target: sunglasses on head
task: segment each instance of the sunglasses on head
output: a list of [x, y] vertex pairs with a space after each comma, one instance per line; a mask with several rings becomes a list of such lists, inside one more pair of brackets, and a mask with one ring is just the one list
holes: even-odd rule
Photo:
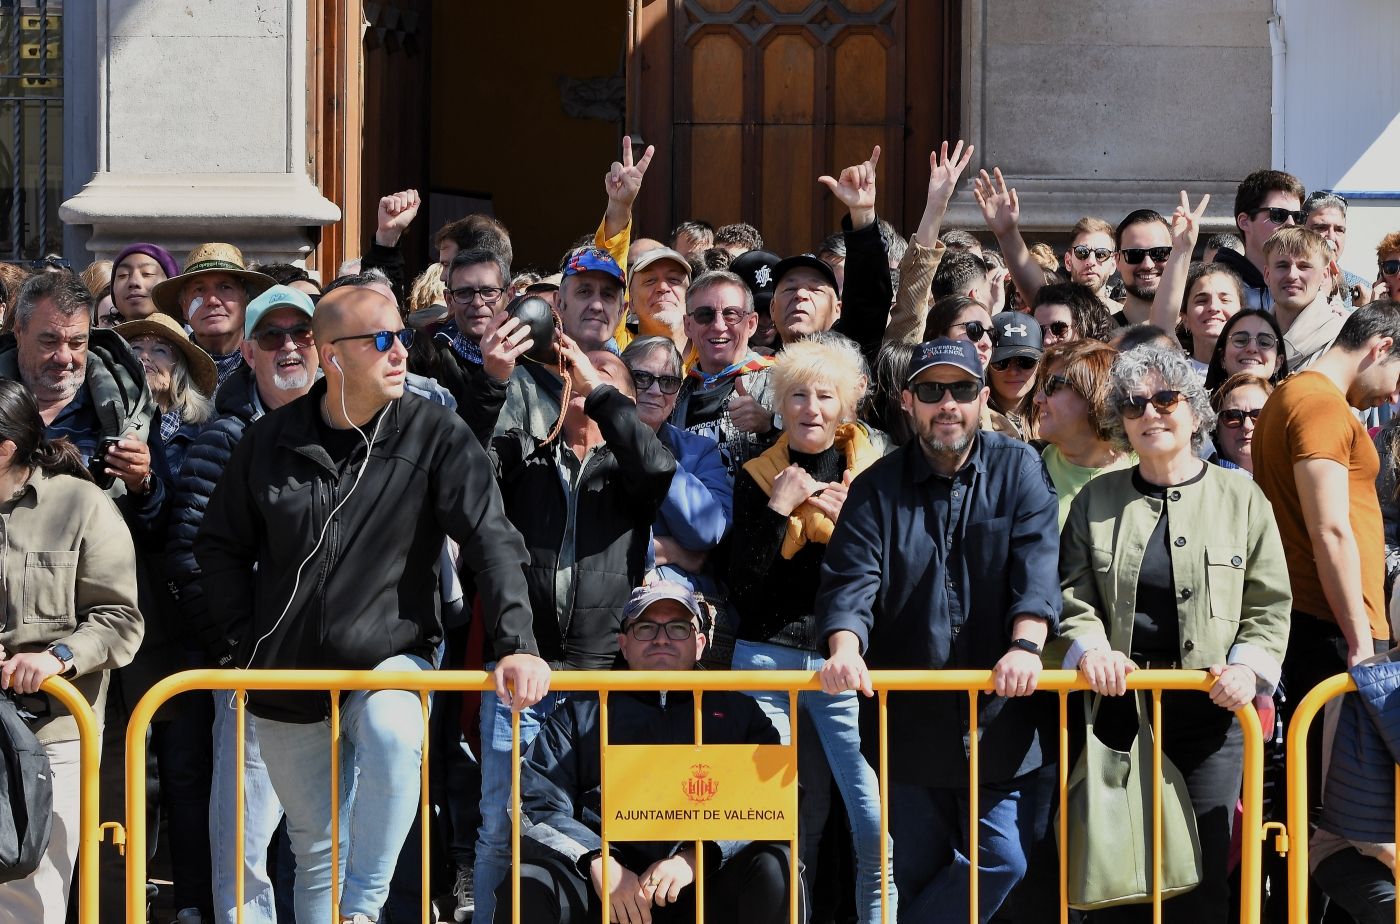
[[1277, 347], [1277, 338], [1271, 333], [1263, 332], [1253, 335], [1245, 331], [1231, 333], [1229, 340], [1231, 345], [1237, 349], [1243, 349], [1248, 347], [1252, 341], [1262, 350], [1270, 350]]
[[1020, 356], [1022, 357], [1013, 357], [995, 361], [990, 364], [991, 368], [998, 372], [1005, 372], [1013, 364], [1019, 369], [1023, 371], [1029, 371], [1034, 369], [1038, 364], [1039, 360], [1032, 357]]
[[307, 325], [298, 325], [290, 328], [269, 327], [253, 335], [253, 338], [260, 350], [267, 352], [275, 352], [281, 349], [289, 339], [295, 348], [305, 348], [312, 345], [313, 339], [311, 328]]
[[334, 339], [330, 343], [335, 344], [349, 340], [372, 340], [376, 350], [381, 353], [388, 352], [396, 339], [406, 348], [410, 347], [413, 343], [415, 331], [407, 328], [396, 331], [385, 330], [371, 333], [346, 336]]
[[1041, 388], [1042, 391], [1047, 398], [1051, 397], [1060, 389], [1066, 387], [1073, 388], [1072, 384], [1066, 376], [1059, 374], [1051, 374], [1045, 380]]
[[984, 336], [989, 336], [993, 345], [997, 344], [999, 337], [996, 328], [974, 320], [952, 325], [952, 328], [962, 327], [967, 335], [968, 340], [975, 343], [981, 341]]
[[1400, 274], [1400, 259], [1391, 259], [1383, 261], [1379, 264], [1382, 273], [1387, 276], [1392, 276]]
[[749, 313], [742, 308], [733, 306], [718, 309], [708, 307], [700, 307], [688, 312], [688, 316], [696, 323], [702, 326], [707, 326], [713, 324], [717, 315], [722, 318], [726, 326], [734, 326], [741, 322]]
[[1170, 255], [1171, 247], [1166, 246], [1162, 247], [1142, 248], [1126, 248], [1119, 251], [1125, 262], [1131, 265], [1137, 265], [1142, 263], [1145, 257], [1150, 257], [1155, 264], [1164, 263]]
[[635, 387], [639, 393], [645, 392], [655, 383], [663, 395], [677, 394], [683, 381], [679, 376], [659, 375], [639, 370], [629, 370]]
[[1120, 400], [1118, 404], [1119, 410], [1122, 416], [1127, 419], [1138, 419], [1143, 416], [1150, 403], [1159, 414], [1169, 414], [1177, 405], [1183, 397], [1181, 392], [1176, 390], [1161, 390], [1149, 396], [1139, 395], [1129, 396]]
[[1282, 226], [1290, 217], [1296, 225], [1302, 225], [1306, 219], [1306, 212], [1299, 210], [1292, 210], [1280, 207], [1261, 207], [1250, 210], [1247, 214], [1252, 218], [1267, 212], [1269, 222]]
[[960, 404], [971, 403], [977, 399], [983, 387], [981, 382], [974, 380], [962, 380], [950, 383], [930, 382], [929, 381], [917, 383], [911, 386], [910, 390], [917, 400], [925, 404], [935, 405], [943, 402], [947, 394], [951, 393], [955, 401]]
[[1060, 320], [1042, 326], [1055, 337], [1061, 339], [1067, 338], [1071, 331], [1072, 327], [1071, 322]]
[[627, 632], [638, 641], [651, 641], [656, 639], [663, 629], [668, 639], [675, 641], [684, 641], [694, 636], [697, 630], [693, 623], [675, 621], [662, 624], [649, 621], [635, 621], [628, 627]]
[[1102, 263], [1112, 255], [1113, 251], [1107, 248], [1091, 248], [1086, 245], [1077, 245], [1072, 248], [1072, 252], [1075, 257], [1082, 261], [1086, 261], [1092, 256], [1095, 262]]
[[1246, 418], [1257, 423], [1262, 409], [1245, 410], [1241, 409], [1227, 409], [1219, 412], [1218, 417], [1220, 422], [1225, 426], [1231, 428], [1241, 428]]

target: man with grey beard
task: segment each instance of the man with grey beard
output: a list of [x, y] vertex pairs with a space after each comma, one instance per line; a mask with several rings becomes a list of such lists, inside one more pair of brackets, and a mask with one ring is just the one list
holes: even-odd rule
[[[167, 568], [187, 631], [201, 642], [211, 663], [223, 665], [226, 653], [209, 618], [193, 547], [207, 503], [234, 449], [249, 426], [264, 415], [307, 393], [318, 376], [319, 359], [310, 324], [315, 306], [305, 292], [278, 284], [248, 303], [241, 352], [244, 364], [233, 372], [216, 393], [216, 416], [191, 446], [180, 474], [167, 544]], [[240, 862], [246, 872], [243, 920], [249, 924], [274, 924], [276, 917], [272, 884], [266, 869], [267, 848], [283, 814], [263, 764], [253, 723], [245, 723], [245, 792], [246, 846], [242, 852], [226, 837], [211, 838], [213, 921], [236, 920], [236, 876]], [[235, 787], [239, 767], [233, 762], [237, 725], [230, 692], [214, 692], [213, 774], [209, 806], [210, 831], [234, 831]]]
[[[980, 360], [971, 342], [941, 338], [915, 347], [901, 402], [913, 422], [917, 437], [855, 479], [826, 553], [815, 607], [818, 647], [830, 650], [820, 678], [823, 692], [834, 695], [854, 690], [873, 696], [869, 667], [901, 669], [991, 669], [995, 695], [978, 697], [980, 906], [983, 920], [992, 917], [1028, 870], [1027, 854], [1048, 822], [1037, 772], [1054, 761], [1052, 700], [1035, 698], [1042, 647], [1059, 619], [1058, 499], [1034, 448], [999, 433], [979, 431], [980, 412], [988, 396]], [[888, 697], [890, 829], [896, 843], [893, 874], [900, 894], [900, 920], [958, 919], [968, 914], [968, 698], [960, 693], [895, 693]]]

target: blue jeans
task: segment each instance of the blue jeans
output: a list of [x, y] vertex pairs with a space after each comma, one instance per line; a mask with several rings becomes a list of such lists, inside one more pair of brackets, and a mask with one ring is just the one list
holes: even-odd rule
[[247, 924], [276, 924], [274, 889], [267, 870], [268, 847], [283, 816], [282, 805], [274, 791], [261, 755], [252, 715], [245, 711], [244, 790], [245, 841], [241, 849], [236, 843], [236, 785], [238, 769], [235, 764], [237, 723], [232, 690], [212, 691], [214, 706], [213, 738], [215, 756], [208, 815], [211, 834], [211, 866], [215, 920], [221, 924], [233, 924], [236, 920], [236, 878], [240, 861], [243, 867], [244, 885], [243, 921]]
[[[346, 695], [340, 710], [341, 739], [340, 812], [340, 914], [346, 918], [361, 913], [376, 921], [387, 897], [394, 866], [419, 807], [422, 746], [424, 725], [419, 694], [399, 690], [355, 691]], [[271, 782], [286, 811], [288, 834], [297, 862], [294, 901], [297, 921], [307, 924], [331, 920], [331, 780], [329, 723], [295, 724], [257, 718], [254, 723]], [[432, 670], [428, 661], [413, 655], [395, 655], [374, 668], [387, 671]]]
[[[890, 825], [902, 848], [894, 861], [894, 876], [904, 900], [900, 924], [920, 924], [930, 920], [967, 921], [969, 898], [968, 820], [969, 804], [967, 787], [932, 787], [892, 781], [890, 791]], [[1015, 885], [1026, 875], [1028, 851], [1033, 840], [1037, 797], [1032, 773], [1005, 784], [979, 786], [978, 872], [979, 878], [979, 921], [986, 922], [995, 914]]]
[[[512, 853], [510, 837], [511, 761], [512, 723], [510, 707], [499, 700], [494, 691], [483, 692], [481, 703], [481, 817], [476, 846], [474, 872], [475, 913], [472, 921], [489, 924], [494, 916], [497, 889], [509, 876]], [[522, 757], [549, 715], [565, 702], [568, 694], [551, 692], [542, 701], [520, 712], [520, 752]], [[496, 666], [492, 663], [484, 667], [489, 673]]]
[[[880, 797], [878, 777], [860, 751], [858, 694], [853, 691], [835, 696], [814, 692], [800, 693], [798, 707], [810, 720], [822, 752], [845, 802], [856, 854], [856, 908], [861, 924], [880, 922], [881, 851], [880, 846]], [[781, 645], [737, 640], [732, 667], [736, 670], [784, 670], [819, 671], [825, 661], [813, 652]], [[784, 744], [790, 740], [789, 695], [781, 691], [750, 692], [777, 729]], [[803, 767], [823, 759], [810, 735], [799, 735], [799, 776]], [[804, 795], [799, 825], [814, 838], [820, 835], [819, 821], [814, 823], [809, 810], [809, 799]], [[898, 892], [892, 877], [888, 900], [890, 919], [895, 920]], [[892, 838], [884, 847], [893, 856]]]

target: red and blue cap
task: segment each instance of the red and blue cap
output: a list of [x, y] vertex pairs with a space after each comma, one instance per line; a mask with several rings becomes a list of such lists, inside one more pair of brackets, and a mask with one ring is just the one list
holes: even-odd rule
[[562, 269], [562, 276], [567, 277], [586, 272], [603, 272], [625, 287], [626, 281], [625, 274], [615, 259], [606, 251], [596, 247], [577, 248], [569, 254]]

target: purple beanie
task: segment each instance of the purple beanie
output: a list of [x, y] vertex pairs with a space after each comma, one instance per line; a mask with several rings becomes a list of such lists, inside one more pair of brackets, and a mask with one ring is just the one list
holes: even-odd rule
[[174, 278], [180, 274], [179, 265], [169, 252], [157, 245], [149, 243], [135, 243], [124, 248], [116, 257], [113, 262], [113, 272], [129, 256], [133, 254], [144, 254], [157, 261], [165, 273], [167, 278]]

